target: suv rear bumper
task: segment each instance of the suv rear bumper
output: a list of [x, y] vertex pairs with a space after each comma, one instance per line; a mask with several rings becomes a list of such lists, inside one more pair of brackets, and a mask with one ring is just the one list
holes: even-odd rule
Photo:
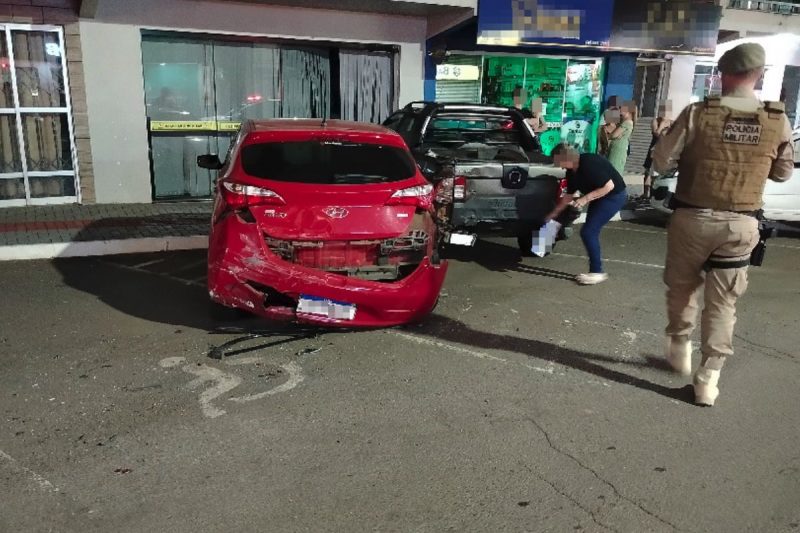
[[[520, 207], [520, 197], [473, 197], [465, 202], [454, 203], [451, 222], [455, 228], [473, 228], [479, 225], [514, 224], [520, 221], [524, 221], [532, 223], [543, 222], [552, 205], [542, 209], [527, 210], [523, 213]], [[530, 198], [526, 198], [526, 203], [530, 203]]]

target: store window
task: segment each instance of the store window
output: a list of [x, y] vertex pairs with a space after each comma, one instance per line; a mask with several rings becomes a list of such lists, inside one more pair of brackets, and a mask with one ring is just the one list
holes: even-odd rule
[[72, 125], [62, 33], [60, 27], [0, 25], [0, 137], [0, 205], [23, 205], [77, 202], [77, 175], [75, 169], [75, 150], [72, 132]]
[[721, 92], [721, 88], [719, 72], [714, 65], [708, 65], [698, 64], [695, 68], [694, 80], [691, 101], [695, 102], [703, 100], [706, 96], [718, 96]]
[[196, 155], [208, 153], [225, 154], [241, 122], [248, 119], [333, 117], [360, 121], [379, 122], [387, 117], [395, 106], [394, 75], [394, 52], [244, 41], [221, 37], [199, 39], [160, 33], [144, 33], [142, 46], [146, 105], [149, 125], [154, 199], [203, 198], [211, 195], [213, 173], [196, 166]]
[[482, 99], [484, 103], [532, 109], [537, 105], [541, 107], [548, 129], [539, 135], [543, 150], [547, 155], [559, 142], [567, 142], [582, 152], [592, 152], [596, 150], [602, 95], [603, 61], [599, 59], [565, 59], [541, 57], [485, 57]]

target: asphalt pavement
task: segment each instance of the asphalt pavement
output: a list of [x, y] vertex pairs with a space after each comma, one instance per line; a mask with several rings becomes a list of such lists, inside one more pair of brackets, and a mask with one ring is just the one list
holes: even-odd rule
[[425, 323], [403, 328], [357, 332], [331, 332], [269, 325], [257, 319], [211, 319], [207, 310], [204, 251], [0, 263], [3, 292], [0, 341], [0, 531], [118, 532], [469, 531], [763, 532], [800, 530], [800, 311], [800, 230], [789, 225], [769, 246], [765, 267], [751, 269], [749, 292], [740, 301], [734, 356], [725, 368], [717, 407], [694, 407], [689, 379], [668, 372], [661, 358], [665, 292], [661, 278], [666, 243], [662, 221], [613, 222], [602, 235], [610, 281], [594, 287], [578, 287], [570, 278], [587, 267], [579, 238], [561, 243], [549, 257], [518, 260], [512, 239], [489, 239], [453, 257], [440, 305]]

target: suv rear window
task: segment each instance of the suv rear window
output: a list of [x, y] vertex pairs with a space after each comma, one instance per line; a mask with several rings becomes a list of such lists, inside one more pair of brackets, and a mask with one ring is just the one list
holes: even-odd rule
[[508, 117], [475, 117], [441, 116], [432, 120], [425, 134], [425, 143], [463, 143], [476, 142], [486, 144], [518, 144], [520, 140], [519, 132], [513, 120]]
[[260, 178], [278, 181], [317, 184], [361, 184], [399, 181], [413, 177], [416, 171], [414, 162], [406, 150], [390, 146], [376, 144], [324, 141], [287, 142], [262, 143], [245, 146], [242, 150], [241, 157], [243, 169], [249, 175]]

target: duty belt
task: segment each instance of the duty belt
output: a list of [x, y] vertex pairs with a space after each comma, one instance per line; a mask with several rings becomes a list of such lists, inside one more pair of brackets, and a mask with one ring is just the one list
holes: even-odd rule
[[751, 261], [749, 256], [745, 258], [725, 258], [717, 256], [713, 256], [704, 263], [703, 267], [706, 272], [708, 272], [713, 269], [737, 269], [746, 267], [750, 265]]
[[[682, 201], [678, 199], [674, 196], [672, 196], [671, 203], [671, 207], [674, 209], [684, 208], [693, 209], [712, 209], [714, 208], [702, 207], [693, 205]], [[742, 211], [728, 210], [720, 210], [722, 211], [726, 211], [753, 217], [755, 218], [759, 218], [761, 210]]]

